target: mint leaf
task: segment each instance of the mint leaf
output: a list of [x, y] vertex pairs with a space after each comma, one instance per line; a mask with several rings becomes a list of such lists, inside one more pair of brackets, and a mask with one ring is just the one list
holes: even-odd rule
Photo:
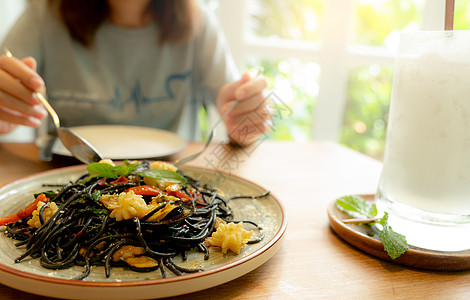
[[87, 166], [87, 170], [91, 176], [96, 177], [114, 177], [115, 175], [114, 170], [113, 172], [114, 167], [108, 164], [104, 163], [93, 163]]
[[92, 163], [87, 166], [87, 170], [92, 177], [93, 177], [116, 178], [120, 176], [127, 176], [133, 172], [136, 168], [136, 167], [140, 165], [139, 163], [120, 165], [113, 166], [109, 164], [105, 163]]
[[338, 199], [337, 200], [337, 205], [343, 209], [352, 212], [358, 213], [368, 218], [374, 218], [377, 214], [377, 209], [375, 204], [368, 204], [362, 197], [355, 195], [349, 196], [344, 196]]
[[150, 168], [150, 169], [145, 170], [138, 173], [138, 175], [151, 178], [158, 180], [160, 180], [166, 182], [172, 182], [177, 183], [184, 182], [188, 181], [186, 179], [176, 172], [168, 170]]
[[[381, 238], [384, 249], [393, 260], [401, 256], [408, 249], [408, 245], [405, 236], [402, 235], [392, 230], [388, 223], [388, 213], [385, 212], [384, 216], [376, 221], [368, 224], [369, 225], [379, 224], [383, 226], [378, 236]], [[354, 217], [354, 214], [359, 214], [367, 218], [372, 219], [376, 217], [377, 213], [376, 205], [367, 203], [362, 197], [355, 195], [350, 196], [345, 196], [338, 199], [336, 201], [337, 206], [345, 211]]]
[[388, 214], [389, 213], [385, 212], [384, 216], [377, 222], [382, 225], [383, 228], [380, 233], [379, 236], [382, 240], [383, 245], [385, 250], [392, 259], [396, 259], [404, 253], [405, 253], [408, 248], [408, 244], [407, 244], [405, 236], [393, 231], [391, 227], [388, 224]]

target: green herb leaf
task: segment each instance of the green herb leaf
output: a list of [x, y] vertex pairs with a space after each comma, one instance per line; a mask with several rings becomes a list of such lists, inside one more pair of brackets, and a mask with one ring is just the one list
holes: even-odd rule
[[382, 239], [382, 241], [385, 250], [392, 259], [396, 259], [408, 250], [408, 245], [405, 236], [393, 231], [391, 227], [389, 226], [388, 221], [388, 214], [386, 211], [384, 215], [381, 219], [377, 222], [383, 226], [383, 228], [378, 236]]
[[54, 191], [50, 190], [51, 191], [46, 191], [34, 194], [34, 195], [35, 200], [40, 194], [45, 194], [46, 197], [50, 199], [51, 202], [57, 195], [58, 193], [58, 191]]
[[97, 207], [93, 206], [91, 207], [84, 208], [77, 210], [80, 212], [85, 212], [90, 213], [97, 216], [105, 216], [110, 214], [111, 212], [107, 209], [103, 207]]
[[120, 176], [127, 176], [133, 172], [136, 168], [136, 167], [140, 165], [139, 163], [120, 165], [113, 166], [109, 164], [105, 163], [92, 163], [87, 166], [87, 170], [92, 177], [116, 178]]
[[93, 200], [98, 203], [100, 203], [99, 200], [101, 197], [101, 191], [97, 190], [95, 190], [92, 194], [92, 196], [91, 194]]
[[158, 180], [160, 180], [166, 182], [173, 182], [175, 183], [186, 182], [186, 179], [176, 172], [168, 170], [150, 168], [139, 173], [138, 174], [138, 175], [151, 178]]
[[[368, 225], [380, 224], [382, 227], [378, 236], [382, 239], [382, 244], [384, 245], [384, 249], [393, 260], [401, 256], [408, 249], [408, 245], [404, 236], [392, 230], [388, 223], [388, 214], [386, 211], [383, 217], [372, 223], [368, 223]], [[369, 204], [362, 197], [355, 195], [351, 196], [346, 196], [339, 198], [336, 202], [338, 206], [349, 214], [354, 217], [354, 214], [359, 214], [364, 216], [369, 219], [374, 218], [377, 214], [377, 209], [375, 204]]]
[[352, 212], [358, 213], [368, 218], [374, 218], [377, 214], [377, 209], [375, 204], [368, 204], [362, 197], [355, 195], [349, 196], [344, 196], [338, 199], [337, 200], [337, 205], [343, 209]]
[[110, 212], [107, 208], [106, 209], [100, 201], [101, 195], [102, 195], [101, 191], [97, 190], [91, 194], [91, 199], [95, 202], [95, 206], [88, 206], [88, 207], [83, 209], [83, 210], [98, 216], [104, 216], [109, 214]]
[[110, 214], [110, 211], [108, 209], [104, 208], [91, 207], [89, 211], [90, 211], [96, 215], [103, 215], [105, 216]]

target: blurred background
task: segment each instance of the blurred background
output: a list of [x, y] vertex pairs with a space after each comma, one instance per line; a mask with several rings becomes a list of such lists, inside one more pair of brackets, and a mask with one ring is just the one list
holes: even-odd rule
[[[444, 26], [444, 0], [237, 0], [200, 0], [216, 12], [240, 69], [255, 72], [262, 66], [264, 76], [268, 79], [270, 95], [276, 106], [273, 130], [267, 138], [275, 140], [290, 140], [294, 141], [325, 140], [335, 141], [379, 160], [383, 158], [393, 71], [394, 55], [401, 31], [432, 30], [442, 30]], [[23, 9], [27, 0], [0, 0], [0, 41]], [[470, 0], [456, 0], [454, 30], [468, 30], [470, 26]]]

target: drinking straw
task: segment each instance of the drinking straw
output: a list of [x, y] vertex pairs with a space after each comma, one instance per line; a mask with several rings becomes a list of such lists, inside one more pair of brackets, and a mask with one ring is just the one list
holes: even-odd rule
[[446, 0], [445, 15], [445, 30], [453, 30], [454, 16], [454, 12], [455, 0]]

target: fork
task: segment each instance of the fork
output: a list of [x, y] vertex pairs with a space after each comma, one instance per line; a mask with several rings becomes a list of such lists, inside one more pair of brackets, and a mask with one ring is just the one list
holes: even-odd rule
[[235, 106], [240, 102], [236, 98], [227, 110], [223, 113], [219, 119], [212, 127], [208, 138], [203, 148], [199, 151], [195, 153], [185, 157], [181, 159], [176, 160], [173, 164], [177, 167], [189, 162], [195, 159], [203, 153], [209, 146], [210, 145], [214, 135], [216, 128], [225, 118]]
[[[195, 159], [203, 153], [209, 146], [212, 140], [216, 128], [225, 118], [235, 106], [239, 103], [239, 99], [235, 99], [229, 108], [223, 113], [218, 121], [213, 125], [208, 138], [204, 146], [200, 151], [188, 156], [181, 159], [175, 161], [173, 164], [177, 167], [189, 162]], [[257, 71], [256, 75], [253, 77], [257, 77], [264, 71], [264, 67], [260, 67]]]

